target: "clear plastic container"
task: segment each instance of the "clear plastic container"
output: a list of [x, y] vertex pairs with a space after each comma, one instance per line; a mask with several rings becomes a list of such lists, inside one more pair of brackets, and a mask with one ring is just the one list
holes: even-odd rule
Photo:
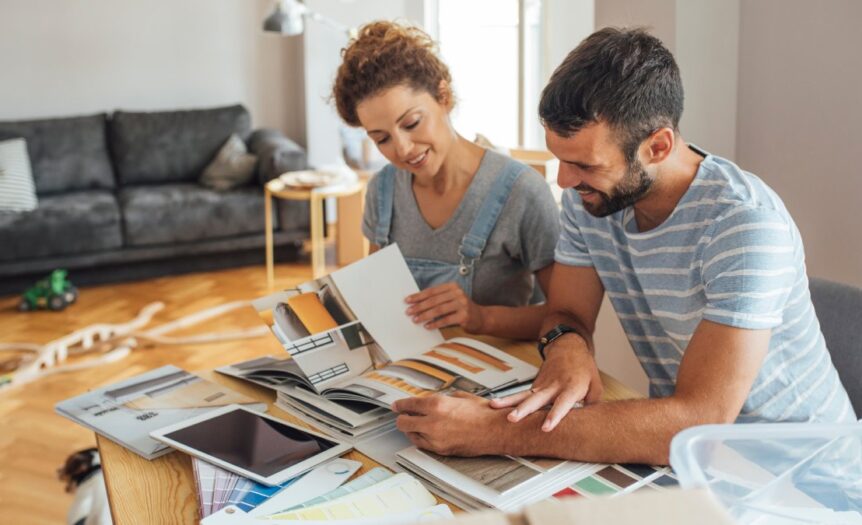
[[740, 524], [862, 524], [862, 423], [849, 424], [780, 423], [776, 424], [751, 424], [709, 425], [691, 428], [680, 433], [672, 440], [670, 461], [683, 488], [705, 487], [713, 493]]

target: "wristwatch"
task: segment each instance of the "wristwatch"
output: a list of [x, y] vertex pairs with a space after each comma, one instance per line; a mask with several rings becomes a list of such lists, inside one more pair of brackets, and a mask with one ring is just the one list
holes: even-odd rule
[[580, 333], [574, 328], [564, 324], [559, 324], [551, 329], [538, 340], [537, 348], [544, 362], [545, 359], [545, 348], [554, 341], [567, 333], [573, 332], [574, 333]]

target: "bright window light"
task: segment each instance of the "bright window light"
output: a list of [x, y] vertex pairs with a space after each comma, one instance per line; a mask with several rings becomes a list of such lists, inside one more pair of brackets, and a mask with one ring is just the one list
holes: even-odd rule
[[[477, 133], [484, 135], [496, 145], [511, 147], [519, 145], [519, 56], [519, 0], [438, 0], [438, 37], [442, 57], [451, 70], [457, 103], [453, 116], [454, 127], [468, 139], [473, 139]], [[535, 115], [541, 80], [541, 0], [524, 0], [526, 10], [525, 56], [524, 71], [524, 145], [528, 147], [543, 147], [543, 137]]]

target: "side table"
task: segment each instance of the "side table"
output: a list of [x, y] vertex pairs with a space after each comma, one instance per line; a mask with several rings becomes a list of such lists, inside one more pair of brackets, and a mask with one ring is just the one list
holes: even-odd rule
[[348, 264], [363, 257], [367, 252], [367, 242], [359, 232], [362, 218], [362, 207], [367, 179], [361, 173], [358, 180], [342, 184], [306, 189], [289, 187], [279, 178], [271, 180], [264, 186], [265, 198], [266, 257], [268, 289], [274, 290], [274, 273], [272, 221], [272, 197], [291, 200], [308, 201], [310, 206], [310, 241], [311, 263], [313, 278], [316, 279], [326, 274], [325, 253], [325, 220], [323, 216], [323, 203], [326, 198], [337, 197], [338, 207], [338, 219], [336, 229], [336, 239], [339, 265]]

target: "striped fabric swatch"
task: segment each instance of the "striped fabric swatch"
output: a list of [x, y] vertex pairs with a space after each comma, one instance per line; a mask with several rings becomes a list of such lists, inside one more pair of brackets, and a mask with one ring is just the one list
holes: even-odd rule
[[21, 137], [0, 142], [0, 212], [8, 211], [12, 212], [33, 211], [38, 205], [32, 173], [25, 140]]

